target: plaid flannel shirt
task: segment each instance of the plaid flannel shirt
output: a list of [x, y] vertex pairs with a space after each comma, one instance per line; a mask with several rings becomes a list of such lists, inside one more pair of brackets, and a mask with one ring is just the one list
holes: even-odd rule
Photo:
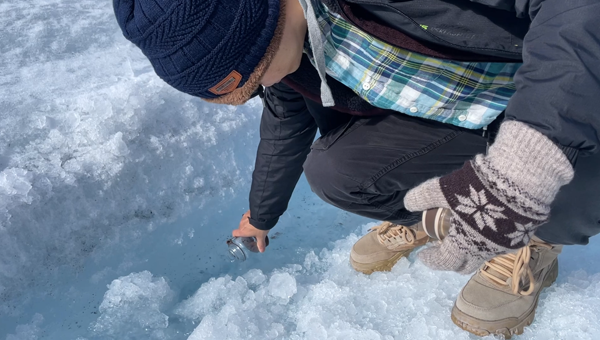
[[[399, 48], [373, 37], [350, 24], [319, 1], [313, 1], [324, 43], [327, 74], [350, 88], [361, 97], [376, 107], [393, 110], [413, 116], [422, 117], [471, 129], [483, 128], [493, 121], [506, 107], [510, 98], [516, 90], [513, 78], [521, 63], [463, 62], [437, 59]], [[314, 65], [310, 45], [305, 50]]]

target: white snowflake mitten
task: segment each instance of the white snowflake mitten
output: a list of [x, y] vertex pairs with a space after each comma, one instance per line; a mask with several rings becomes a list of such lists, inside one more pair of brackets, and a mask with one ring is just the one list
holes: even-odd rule
[[570, 182], [574, 174], [573, 167], [561, 149], [544, 135], [523, 123], [511, 121], [502, 124], [495, 142], [490, 148], [487, 155], [478, 155], [458, 170], [443, 177], [430, 179], [407, 193], [404, 200], [405, 208], [411, 211], [423, 211], [434, 208], [447, 208], [452, 210], [453, 214], [448, 235], [440, 244], [427, 248], [419, 253], [419, 257], [425, 264], [433, 269], [455, 271], [466, 274], [474, 271], [486, 261], [498, 255], [513, 251], [527, 245], [538, 226], [546, 222], [549, 216], [551, 203], [554, 199], [560, 187]]

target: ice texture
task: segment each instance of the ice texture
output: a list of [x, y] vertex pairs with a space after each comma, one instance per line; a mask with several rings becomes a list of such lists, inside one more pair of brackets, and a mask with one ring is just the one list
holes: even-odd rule
[[[347, 262], [351, 246], [371, 225], [369, 220], [345, 213], [319, 201], [302, 178], [287, 211], [270, 235], [272, 241], [266, 252], [241, 263], [228, 263], [225, 241], [248, 207], [247, 198], [258, 138], [261, 104], [258, 98], [241, 107], [212, 105], [173, 90], [158, 78], [141, 52], [122, 37], [113, 15], [111, 1], [73, 0], [9, 0], [0, 2], [0, 262], [0, 340], [71, 339], [83, 340], [145, 339], [475, 339], [452, 323], [449, 316], [452, 303], [468, 277], [428, 270], [413, 256], [400, 261], [391, 272], [367, 276], [354, 272]], [[588, 247], [566, 247], [560, 258], [560, 274], [556, 283], [542, 294], [534, 323], [518, 339], [600, 339], [600, 271], [600, 241], [594, 238]]]
[[6, 336], [6, 340], [35, 340], [39, 339], [40, 331], [41, 331], [40, 326], [44, 320], [43, 316], [37, 313], [33, 317], [31, 322], [28, 324], [16, 326], [16, 334], [9, 334]]
[[[235, 155], [247, 139], [256, 145], [257, 100], [242, 108], [211, 105], [171, 89], [157, 77], [141, 52], [123, 38], [115, 21], [110, 1], [40, 0], [0, 2], [0, 130], [0, 309], [2, 313], [17, 315], [21, 307], [12, 301], [25, 292], [46, 286], [65, 268], [79, 270], [96, 248], [137, 238], [138, 234], [165, 222], [174, 220], [184, 213], [232, 193], [245, 185], [251, 169], [249, 162], [251, 155]], [[236, 141], [229, 137], [237, 132]]]
[[[358, 235], [352, 234], [332, 244], [332, 249], [323, 249], [319, 253], [309, 252], [301, 264], [291, 264], [267, 274], [255, 269], [239, 277], [224, 276], [213, 279], [206, 283], [191, 297], [179, 304], [174, 313], [199, 324], [188, 339], [247, 339], [256, 338], [279, 339], [474, 339], [472, 335], [461, 330], [452, 323], [449, 314], [457, 294], [469, 278], [453, 273], [442, 273], [429, 270], [412, 255], [407, 259], [401, 259], [391, 272], [364, 275], [356, 272], [349, 266], [347, 257], [353, 243], [358, 240]], [[590, 275], [579, 269], [572, 272], [542, 294], [536, 320], [519, 339], [596, 339], [600, 334], [600, 325], [597, 320], [600, 315], [600, 274]]]
[[133, 273], [115, 280], [110, 284], [102, 302], [99, 307], [100, 316], [92, 328], [95, 334], [112, 336], [116, 338], [127, 338], [134, 334], [147, 333], [147, 338], [163, 338], [162, 330], [168, 327], [168, 316], [160, 311], [166, 307], [173, 297], [173, 292], [164, 278], [154, 278], [150, 272], [145, 271], [140, 273]]

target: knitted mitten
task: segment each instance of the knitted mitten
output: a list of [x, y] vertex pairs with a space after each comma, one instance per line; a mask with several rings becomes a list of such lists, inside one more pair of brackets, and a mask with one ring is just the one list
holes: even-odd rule
[[444, 177], [430, 179], [407, 193], [404, 200], [405, 208], [411, 211], [422, 211], [434, 208], [447, 208], [452, 210], [453, 214], [448, 235], [441, 244], [425, 249], [419, 253], [420, 259], [428, 266], [434, 269], [455, 271], [466, 274], [474, 271], [486, 261], [498, 255], [518, 249], [527, 245], [538, 226], [546, 222], [550, 212], [550, 206], [560, 187], [570, 182], [574, 174], [573, 168], [564, 153], [550, 140], [539, 132], [520, 122], [509, 121], [502, 124], [495, 142], [490, 148], [487, 155], [478, 155], [458, 170]]

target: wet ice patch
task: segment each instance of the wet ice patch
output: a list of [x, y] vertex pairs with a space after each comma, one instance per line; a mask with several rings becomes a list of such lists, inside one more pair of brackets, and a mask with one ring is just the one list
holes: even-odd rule
[[43, 316], [36, 313], [33, 317], [32, 321], [28, 324], [22, 325], [17, 326], [15, 334], [11, 334], [7, 335], [6, 340], [35, 340], [39, 339], [41, 331], [40, 327], [44, 320]]

